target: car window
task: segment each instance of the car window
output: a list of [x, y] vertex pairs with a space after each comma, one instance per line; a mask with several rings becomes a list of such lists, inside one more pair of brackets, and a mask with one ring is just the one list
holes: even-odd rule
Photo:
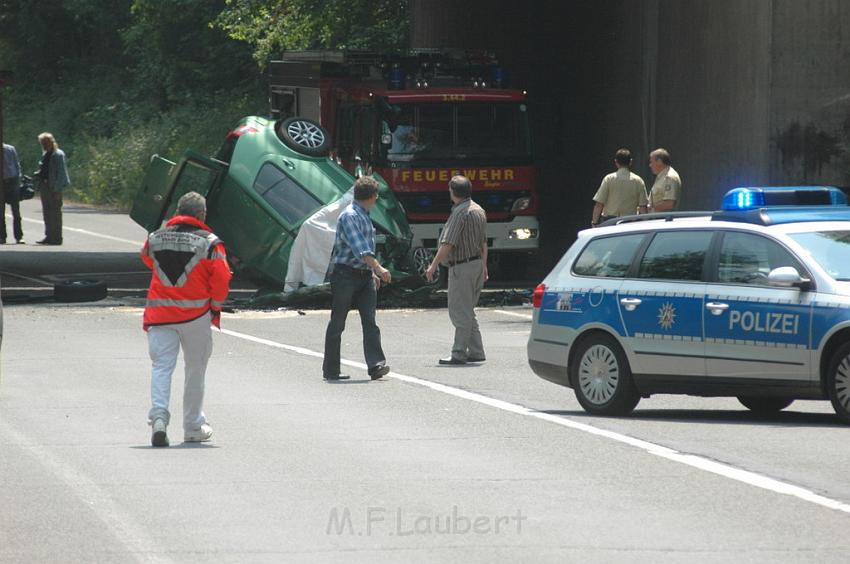
[[820, 232], [801, 233], [791, 234], [790, 237], [800, 244], [830, 276], [837, 280], [846, 281], [850, 280], [850, 231], [818, 231]]
[[634, 255], [644, 238], [645, 234], [632, 234], [620, 236], [605, 237], [592, 240], [585, 248], [575, 263], [573, 271], [576, 275], [583, 276], [606, 277], [623, 277], [631, 265]]
[[638, 277], [643, 278], [695, 281], [701, 280], [705, 257], [711, 241], [713, 233], [709, 231], [664, 231], [656, 234], [646, 251], [640, 263]]
[[280, 169], [270, 163], [265, 163], [261, 169], [254, 183], [254, 188], [282, 217], [289, 224], [299, 223], [321, 207], [321, 202], [314, 196], [308, 192]]
[[793, 267], [802, 274], [804, 272], [799, 262], [785, 249], [777, 243], [765, 237], [750, 233], [734, 232], [726, 232], [724, 236], [720, 251], [717, 278], [719, 282], [739, 284], [768, 285], [768, 275], [772, 269], [788, 266]]

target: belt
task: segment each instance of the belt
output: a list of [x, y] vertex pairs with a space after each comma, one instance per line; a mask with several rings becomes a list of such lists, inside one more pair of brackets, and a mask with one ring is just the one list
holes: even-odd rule
[[451, 267], [480, 259], [481, 258], [480, 254], [475, 256], [464, 259], [455, 261], [449, 261], [449, 267]]
[[363, 269], [350, 266], [346, 264], [338, 263], [334, 265], [334, 269], [340, 268], [346, 271], [354, 274], [363, 275], [367, 275], [372, 276], [372, 269]]

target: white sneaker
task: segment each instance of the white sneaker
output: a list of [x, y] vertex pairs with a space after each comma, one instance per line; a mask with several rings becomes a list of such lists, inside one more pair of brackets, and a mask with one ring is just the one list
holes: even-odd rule
[[199, 429], [184, 432], [184, 442], [205, 442], [210, 440], [213, 434], [213, 430], [211, 426], [207, 424], [203, 424]]
[[167, 436], [166, 425], [163, 419], [158, 418], [153, 421], [151, 443], [153, 447], [169, 447], [169, 440]]

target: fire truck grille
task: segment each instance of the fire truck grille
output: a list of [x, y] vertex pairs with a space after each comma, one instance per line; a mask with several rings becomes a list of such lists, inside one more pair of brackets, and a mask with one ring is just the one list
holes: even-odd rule
[[[404, 192], [396, 192], [396, 196], [408, 214], [450, 214], [452, 204], [447, 190], [438, 192], [418, 192], [414, 193]], [[474, 191], [471, 198], [485, 209], [486, 213], [510, 213], [514, 204], [517, 199], [530, 196], [528, 191]]]

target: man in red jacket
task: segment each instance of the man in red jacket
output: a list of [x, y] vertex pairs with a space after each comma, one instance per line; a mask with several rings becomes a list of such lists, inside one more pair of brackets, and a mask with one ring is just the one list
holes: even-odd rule
[[144, 328], [148, 335], [149, 353], [152, 360], [151, 406], [148, 423], [152, 425], [152, 445], [156, 447], [168, 446], [167, 426], [170, 420], [169, 405], [172, 376], [182, 344], [185, 364], [185, 380], [183, 404], [184, 442], [201, 442], [210, 440], [212, 431], [203, 411], [205, 372], [212, 349], [211, 324], [219, 328], [221, 307], [228, 294], [231, 275], [222, 243], [205, 224], [206, 212], [206, 199], [194, 191], [180, 197], [175, 215], [164, 228], [150, 234], [140, 256], [153, 273], [144, 314]]

